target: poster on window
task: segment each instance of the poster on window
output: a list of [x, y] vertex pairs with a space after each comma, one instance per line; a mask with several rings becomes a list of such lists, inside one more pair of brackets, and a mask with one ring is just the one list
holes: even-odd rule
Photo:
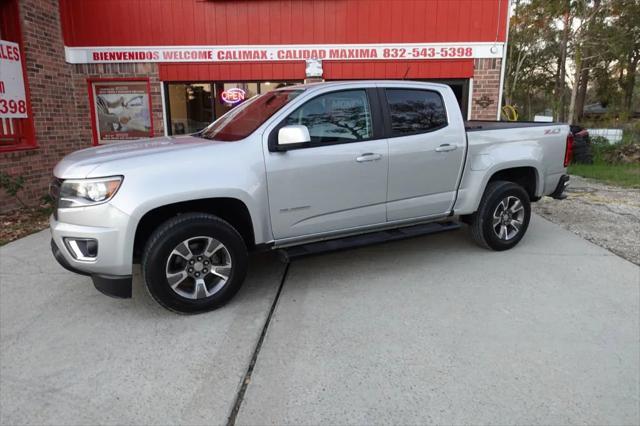
[[27, 118], [27, 107], [20, 48], [17, 43], [0, 40], [0, 118]]
[[138, 139], [152, 137], [150, 98], [147, 81], [120, 81], [116, 82], [92, 82], [94, 109], [96, 121], [97, 142], [101, 144], [117, 141]]

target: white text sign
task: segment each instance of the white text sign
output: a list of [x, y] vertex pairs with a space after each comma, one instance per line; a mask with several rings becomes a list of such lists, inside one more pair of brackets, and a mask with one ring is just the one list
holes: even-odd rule
[[21, 56], [21, 52], [17, 43], [0, 40], [0, 118], [27, 118], [27, 108]]
[[345, 61], [358, 60], [442, 60], [480, 58], [501, 58], [503, 53], [503, 43], [404, 43], [400, 44], [327, 45], [264, 45], [242, 46], [176, 46], [108, 47], [65, 47], [66, 61], [70, 63], [185, 62], [241, 62], [284, 61], [304, 61], [310, 59]]

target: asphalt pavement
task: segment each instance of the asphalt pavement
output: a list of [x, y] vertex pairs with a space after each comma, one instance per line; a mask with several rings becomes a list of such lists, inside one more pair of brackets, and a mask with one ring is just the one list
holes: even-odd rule
[[236, 424], [640, 424], [640, 268], [633, 264], [535, 215], [528, 233], [516, 249], [498, 253], [475, 247], [464, 230], [296, 260], [287, 268], [272, 255], [252, 257], [252, 270], [244, 287], [230, 304], [215, 312], [193, 316], [178, 316], [159, 307], [149, 298], [137, 276], [132, 300], [115, 300], [97, 293], [88, 279], [60, 269], [49, 253], [47, 230], [0, 248], [0, 424], [227, 424], [230, 416]]

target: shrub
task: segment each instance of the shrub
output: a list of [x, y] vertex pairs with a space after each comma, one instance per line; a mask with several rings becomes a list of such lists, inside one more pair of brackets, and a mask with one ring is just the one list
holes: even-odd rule
[[604, 157], [615, 150], [615, 145], [610, 144], [607, 138], [600, 136], [594, 136], [590, 138], [591, 144], [593, 157], [595, 162], [604, 162]]
[[14, 177], [4, 172], [0, 172], [0, 188], [3, 188], [9, 195], [13, 197], [24, 207], [26, 207], [26, 205], [21, 199], [18, 195], [18, 193], [23, 187], [25, 180], [23, 176], [18, 176]]

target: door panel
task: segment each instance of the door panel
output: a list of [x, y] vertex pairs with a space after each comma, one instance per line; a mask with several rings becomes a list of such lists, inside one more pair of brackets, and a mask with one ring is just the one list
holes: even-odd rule
[[455, 200], [458, 179], [460, 174], [464, 157], [466, 144], [458, 129], [448, 123], [442, 97], [435, 91], [404, 89], [387, 89], [384, 99], [388, 100], [388, 113], [390, 118], [389, 159], [389, 173], [387, 215], [389, 221], [444, 214], [450, 211]]
[[[275, 239], [294, 237], [386, 222], [386, 202], [388, 160], [386, 139], [365, 142], [341, 144], [288, 151], [283, 153], [270, 153], [266, 163], [272, 226]], [[358, 163], [357, 158], [367, 153], [376, 153], [382, 157], [377, 160]]]
[[282, 121], [281, 125], [307, 126], [311, 141], [286, 152], [267, 152], [266, 165], [272, 227], [275, 239], [301, 237], [368, 225], [385, 223], [388, 167], [388, 145], [386, 139], [378, 139], [382, 132], [379, 123], [379, 111], [374, 94], [373, 110], [369, 101], [372, 93], [364, 88], [323, 93], [307, 101]]

